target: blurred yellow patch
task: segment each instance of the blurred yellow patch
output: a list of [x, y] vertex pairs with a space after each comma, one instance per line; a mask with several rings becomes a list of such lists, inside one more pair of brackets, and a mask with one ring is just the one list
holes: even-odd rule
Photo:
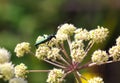
[[[92, 78], [96, 76], [99, 76], [95, 73], [91, 72], [89, 73], [84, 73], [82, 74], [88, 81], [91, 77]], [[83, 83], [88, 83], [85, 79], [81, 78], [80, 78], [82, 82]]]

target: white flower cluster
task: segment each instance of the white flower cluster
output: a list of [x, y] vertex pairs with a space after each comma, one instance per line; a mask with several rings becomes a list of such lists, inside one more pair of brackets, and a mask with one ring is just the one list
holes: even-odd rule
[[98, 28], [90, 31], [89, 34], [90, 32], [90, 37], [94, 42], [99, 43], [103, 41], [104, 39], [105, 41], [105, 39], [108, 35], [109, 32], [107, 28], [105, 28], [98, 26]]
[[39, 46], [37, 50], [36, 49], [36, 54], [35, 55], [38, 59], [42, 60], [46, 59], [50, 59], [54, 61], [54, 60], [59, 59], [60, 55], [59, 53], [60, 51], [61, 50], [55, 47], [50, 49], [48, 46], [44, 45], [45, 46]]
[[46, 59], [48, 54], [50, 50], [51, 49], [47, 46], [46, 45], [42, 46], [39, 46], [37, 50], [36, 49], [36, 54], [35, 55], [37, 58], [41, 60], [42, 59]]
[[11, 61], [10, 60], [11, 55], [10, 52], [9, 52], [4, 48], [0, 48], [0, 64], [7, 62]]
[[88, 79], [88, 83], [104, 83], [103, 79], [100, 77], [95, 77], [89, 80]]
[[83, 60], [85, 53], [86, 52], [82, 49], [75, 49], [73, 50], [72, 51], [71, 56], [74, 62], [81, 62]]
[[10, 80], [14, 75], [14, 65], [10, 62], [10, 58], [11, 56], [10, 52], [9, 52], [4, 48], [0, 48], [0, 78], [3, 78], [5, 80]]
[[57, 31], [56, 38], [61, 41], [67, 40], [70, 35], [74, 35], [73, 34], [76, 29], [76, 27], [74, 25], [70, 24], [66, 24], [68, 23], [64, 24], [58, 27], [59, 30]]
[[[0, 78], [2, 78], [6, 81], [9, 81], [9, 83], [26, 83], [28, 82], [23, 79], [25, 78], [17, 78], [19, 77], [15, 78], [16, 73], [14, 72], [16, 71], [14, 65], [14, 63], [13, 65], [11, 61], [10, 63], [10, 59], [11, 55], [10, 52], [9, 52], [4, 48], [0, 48]], [[17, 69], [20, 70], [22, 69]], [[23, 73], [22, 71], [21, 73]], [[19, 72], [19, 74], [20, 74], [20, 73]]]
[[50, 83], [61, 83], [63, 81], [62, 77], [64, 76], [64, 71], [61, 69], [57, 69], [53, 68], [55, 69], [51, 70], [48, 76], [47, 82]]
[[115, 61], [120, 61], [120, 38], [119, 36], [116, 40], [116, 45], [109, 49], [110, 56], [114, 58], [112, 59]]
[[108, 61], [109, 56], [108, 55], [105, 51], [99, 50], [98, 50], [94, 52], [91, 58], [93, 60], [91, 61], [97, 64], [102, 64]]
[[53, 60], [53, 61], [57, 59], [60, 59], [58, 58], [62, 55], [59, 54], [60, 51], [61, 50], [55, 47], [50, 50], [52, 51], [49, 51], [48, 56], [47, 58]]
[[85, 53], [84, 48], [83, 50], [84, 46], [84, 45], [82, 41], [80, 40], [81, 41], [76, 41], [72, 42], [71, 47], [72, 49], [71, 56], [74, 62], [81, 62], [83, 60]]
[[11, 64], [13, 63], [3, 63], [5, 64], [0, 64], [0, 71], [1, 77], [5, 78], [3, 79], [6, 80], [10, 80], [14, 75], [14, 65]]
[[23, 42], [18, 44], [17, 45], [15, 48], [14, 52], [16, 52], [16, 56], [18, 57], [22, 57], [25, 53], [29, 53], [30, 51], [30, 44], [27, 42]]
[[75, 34], [75, 39], [78, 40], [89, 40], [90, 38], [89, 32], [85, 29], [79, 28], [81, 29], [76, 29]]
[[71, 48], [74, 49], [79, 49], [77, 48], [83, 49], [84, 48], [84, 44], [83, 41], [79, 40], [80, 41], [73, 41], [71, 44]]
[[27, 77], [26, 74], [27, 72], [28, 74], [27, 67], [28, 66], [24, 66], [26, 65], [22, 63], [19, 65], [15, 66], [15, 76], [17, 77], [26, 78]]

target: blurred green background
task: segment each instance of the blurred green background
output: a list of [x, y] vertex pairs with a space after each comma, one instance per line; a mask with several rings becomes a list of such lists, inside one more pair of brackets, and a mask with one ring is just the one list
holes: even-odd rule
[[[22, 58], [18, 58], [16, 57], [14, 52], [14, 48], [16, 44], [24, 41], [30, 42], [33, 47], [33, 52], [35, 49], [34, 45], [36, 38], [40, 35], [47, 34], [51, 34], [55, 32], [58, 26], [64, 23], [71, 23], [80, 28], [81, 27], [86, 28], [89, 30], [94, 28], [98, 25], [105, 27], [107, 27], [110, 31], [110, 32], [109, 36], [105, 42], [94, 47], [95, 49], [99, 48], [107, 50], [113, 45], [115, 44], [115, 40], [120, 34], [120, 0], [0, 0], [0, 47], [4, 47], [12, 52], [12, 61], [14, 64], [18, 64], [22, 62], [26, 64], [26, 66], [27, 64], [29, 69], [48, 69], [52, 68], [52, 66], [40, 61], [34, 57], [29, 55]], [[104, 76], [105, 83], [120, 83], [120, 63], [118, 62], [119, 63], [114, 63], [105, 65], [100, 67], [99, 72], [102, 72]], [[30, 74], [29, 74], [27, 79], [29, 83], [46, 83], [45, 81], [47, 77], [47, 74], [43, 73], [32, 73]], [[74, 83], [74, 79], [70, 78], [73, 76], [69, 76], [66, 82], [67, 83]], [[0, 83], [4, 83], [3, 80], [0, 80]]]

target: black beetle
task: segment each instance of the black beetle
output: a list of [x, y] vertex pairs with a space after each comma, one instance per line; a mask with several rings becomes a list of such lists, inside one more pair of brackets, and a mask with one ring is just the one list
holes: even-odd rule
[[53, 34], [48, 36], [47, 37], [43, 36], [44, 37], [41, 41], [40, 39], [37, 43], [36, 41], [35, 45], [37, 47], [39, 45], [51, 40], [52, 38], [56, 38], [57, 37]]

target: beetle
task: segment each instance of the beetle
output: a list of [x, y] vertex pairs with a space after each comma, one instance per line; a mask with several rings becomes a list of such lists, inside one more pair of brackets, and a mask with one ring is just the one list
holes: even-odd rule
[[46, 42], [52, 40], [50, 39], [55, 38], [57, 37], [53, 34], [48, 36], [47, 37], [43, 36], [44, 38], [41, 40], [35, 43], [35, 45], [36, 47], [41, 44], [46, 43]]
[[[49, 41], [53, 38], [56, 38], [55, 34], [57, 34], [55, 33], [53, 34], [46, 36], [48, 37], [43, 36], [43, 37], [44, 38], [39, 41], [35, 43], [35, 45], [36, 47], [41, 44], [45, 43]], [[61, 29], [59, 28], [63, 25], [60, 25], [60, 27], [59, 25], [57, 29]]]

